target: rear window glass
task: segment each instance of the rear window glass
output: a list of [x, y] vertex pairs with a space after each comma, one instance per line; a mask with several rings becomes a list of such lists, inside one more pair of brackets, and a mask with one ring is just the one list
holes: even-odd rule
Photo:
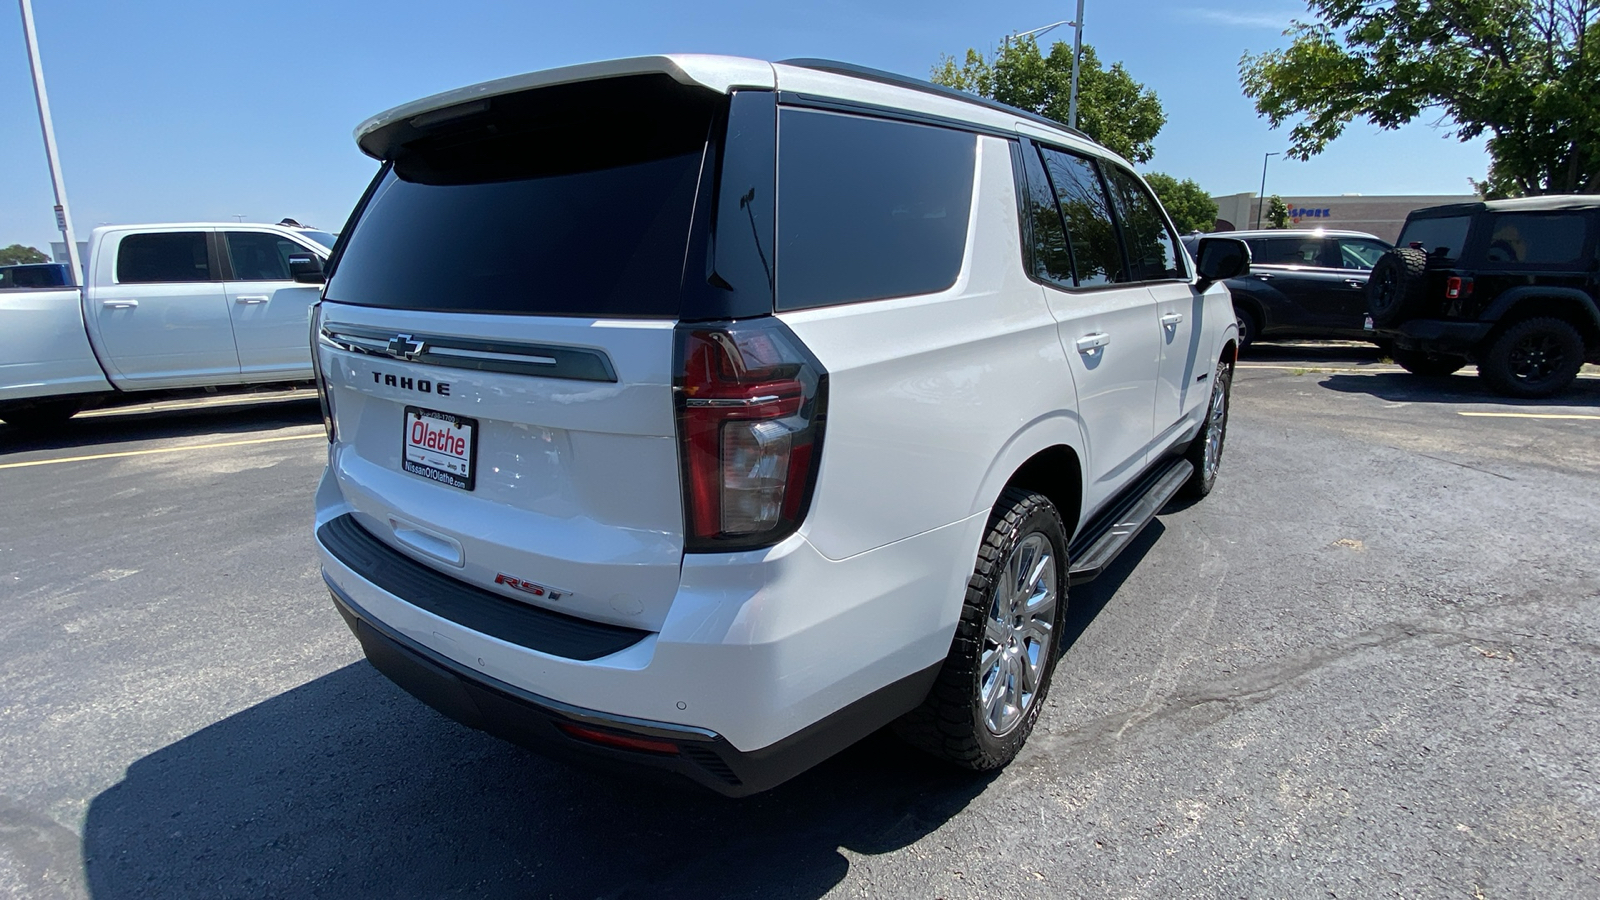
[[1585, 217], [1578, 214], [1505, 214], [1494, 217], [1485, 256], [1486, 262], [1557, 265], [1580, 263], [1585, 237]]
[[676, 317], [696, 187], [716, 95], [688, 96], [676, 85], [629, 77], [496, 99], [489, 110], [414, 139], [404, 146], [374, 189], [344, 248], [325, 291], [334, 302], [430, 311], [610, 317]]
[[1079, 287], [1090, 287], [1125, 281], [1122, 252], [1113, 221], [1109, 201], [1094, 163], [1085, 158], [1049, 148], [1040, 149], [1065, 222]]
[[203, 282], [211, 280], [208, 258], [206, 234], [202, 232], [178, 232], [174, 233], [152, 233], [127, 235], [119, 242], [116, 276], [119, 283], [148, 283]]
[[1318, 238], [1301, 237], [1297, 238], [1261, 238], [1248, 240], [1253, 264], [1267, 265], [1313, 267], [1321, 266], [1325, 248], [1324, 239]]
[[1458, 259], [1466, 240], [1471, 220], [1469, 215], [1429, 218], [1413, 218], [1408, 221], [1396, 245], [1404, 248], [1418, 242], [1429, 255], [1444, 259]]
[[953, 286], [963, 262], [974, 177], [976, 135], [949, 129], [802, 109], [781, 109], [779, 117], [778, 221], [776, 265], [777, 305], [785, 310], [940, 292]]

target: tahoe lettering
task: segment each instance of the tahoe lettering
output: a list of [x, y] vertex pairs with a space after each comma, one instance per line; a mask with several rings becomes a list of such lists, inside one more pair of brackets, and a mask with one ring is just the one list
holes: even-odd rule
[[426, 393], [432, 393], [441, 396], [450, 396], [450, 384], [446, 382], [432, 382], [426, 379], [417, 379], [373, 371], [373, 379], [375, 384]]

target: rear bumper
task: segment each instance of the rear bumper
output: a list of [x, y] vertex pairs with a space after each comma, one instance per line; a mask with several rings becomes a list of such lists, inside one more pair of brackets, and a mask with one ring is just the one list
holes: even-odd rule
[[1406, 349], [1415, 349], [1466, 356], [1470, 356], [1481, 341], [1488, 335], [1494, 324], [1490, 322], [1419, 319], [1402, 323], [1399, 328], [1385, 330], [1384, 334], [1391, 337], [1397, 346]]
[[[569, 618], [493, 595], [488, 600], [527, 612], [520, 626], [484, 606], [484, 591], [429, 566], [422, 578], [418, 562], [368, 533], [358, 554], [329, 526], [350, 513], [347, 504], [324, 503], [315, 537], [327, 583], [374, 665], [417, 696], [455, 719], [518, 743], [562, 753], [576, 750], [682, 775], [726, 794], [752, 793], [773, 786], [903, 714], [922, 700], [948, 650], [985, 516], [975, 517], [844, 560], [827, 560], [799, 534], [768, 551], [684, 556], [677, 594], [659, 632], [636, 631], [589, 623], [596, 634], [573, 634]], [[559, 730], [553, 720], [592, 723], [605, 730], [681, 741], [682, 751], [666, 759], [592, 746]]]
[[[918, 704], [932, 685], [938, 666], [893, 683], [768, 748], [746, 753], [733, 748], [723, 737], [705, 729], [615, 716], [558, 702], [475, 672], [386, 628], [329, 582], [333, 602], [375, 668], [399, 686], [450, 718], [508, 741], [560, 758], [608, 762], [621, 767], [680, 776], [727, 796], [744, 796], [772, 788], [846, 747]], [[562, 729], [563, 725], [675, 746], [676, 752], [617, 749], [577, 738]]]

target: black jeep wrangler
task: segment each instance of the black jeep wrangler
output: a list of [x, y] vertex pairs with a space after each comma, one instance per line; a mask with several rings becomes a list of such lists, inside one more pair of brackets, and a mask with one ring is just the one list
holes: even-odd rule
[[1440, 206], [1414, 211], [1407, 219], [1396, 248], [1377, 260], [1367, 287], [1368, 309], [1376, 339], [1392, 341], [1394, 361], [1412, 373], [1430, 375], [1450, 374], [1471, 361], [1494, 390], [1518, 398], [1548, 397], [1570, 386], [1585, 361], [1600, 361], [1600, 195], [1543, 197]]

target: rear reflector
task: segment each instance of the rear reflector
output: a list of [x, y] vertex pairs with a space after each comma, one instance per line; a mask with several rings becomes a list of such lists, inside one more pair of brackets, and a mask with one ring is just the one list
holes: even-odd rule
[[1446, 292], [1448, 299], [1459, 299], [1470, 296], [1473, 290], [1473, 282], [1471, 278], [1451, 277], [1447, 279]]
[[670, 741], [640, 737], [595, 729], [569, 722], [557, 723], [559, 729], [576, 739], [595, 744], [619, 749], [663, 755], [677, 755], [679, 751], [678, 745]]
[[678, 371], [676, 386], [685, 501], [686, 550], [693, 552], [746, 550], [773, 545], [795, 531], [804, 516], [814, 482], [823, 428], [826, 388], [825, 371], [779, 319], [763, 318], [736, 323], [680, 326], [677, 339]]

